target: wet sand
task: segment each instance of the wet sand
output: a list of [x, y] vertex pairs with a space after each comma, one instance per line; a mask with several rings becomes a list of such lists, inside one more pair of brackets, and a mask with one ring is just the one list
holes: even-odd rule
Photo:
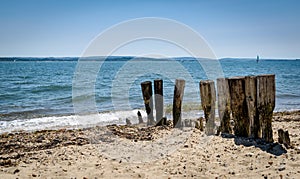
[[[262, 140], [238, 137], [231, 135], [207, 136], [198, 129], [194, 128], [183, 132], [178, 129], [173, 129], [171, 125], [155, 127], [129, 126], [118, 126], [114, 125], [84, 129], [70, 130], [63, 129], [59, 130], [48, 130], [32, 132], [4, 133], [0, 135], [0, 178], [121, 178], [246, 178], [298, 178], [300, 174], [300, 111], [274, 113], [273, 120], [273, 133], [274, 143], [266, 143]], [[289, 130], [292, 147], [288, 148], [278, 142], [277, 129]]]

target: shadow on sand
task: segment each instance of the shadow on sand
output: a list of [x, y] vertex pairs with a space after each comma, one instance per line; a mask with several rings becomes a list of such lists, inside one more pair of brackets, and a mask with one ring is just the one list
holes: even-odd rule
[[246, 147], [248, 147], [253, 146], [261, 149], [261, 150], [274, 155], [279, 156], [283, 154], [287, 153], [287, 151], [286, 149], [282, 147], [282, 145], [276, 142], [277, 143], [269, 143], [262, 139], [258, 139], [242, 137], [239, 137], [232, 134], [225, 134], [224, 133], [220, 135], [224, 138], [234, 138], [234, 141], [236, 145], [242, 145]]

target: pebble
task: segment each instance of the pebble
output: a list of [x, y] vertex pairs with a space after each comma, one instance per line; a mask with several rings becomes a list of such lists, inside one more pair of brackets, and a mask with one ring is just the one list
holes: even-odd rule
[[282, 171], [286, 169], [284, 165], [280, 165], [278, 168], [279, 171]]
[[21, 171], [19, 169], [15, 169], [13, 173], [14, 174], [18, 173], [19, 172]]
[[229, 171], [229, 175], [230, 174], [234, 175], [236, 173], [233, 171]]
[[255, 154], [253, 153], [248, 153], [244, 156], [251, 157]]

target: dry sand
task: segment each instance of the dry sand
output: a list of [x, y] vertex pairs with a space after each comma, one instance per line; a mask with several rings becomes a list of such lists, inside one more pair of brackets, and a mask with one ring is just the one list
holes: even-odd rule
[[[300, 111], [289, 112], [275, 113], [273, 119], [274, 143], [268, 144], [260, 140], [236, 137], [231, 135], [215, 136], [206, 137], [204, 133], [197, 129], [183, 131], [173, 129], [169, 126], [145, 128], [121, 126], [98, 127], [82, 130], [69, 130], [41, 131], [29, 133], [22, 132], [13, 134], [0, 134], [0, 178], [126, 178], [226, 178], [300, 178]], [[278, 139], [277, 130], [281, 128], [289, 131], [292, 147], [288, 149], [277, 143]]]

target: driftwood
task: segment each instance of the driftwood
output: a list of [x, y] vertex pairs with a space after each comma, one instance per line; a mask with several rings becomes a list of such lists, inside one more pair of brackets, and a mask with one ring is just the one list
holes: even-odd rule
[[214, 81], [210, 80], [202, 80], [204, 81], [200, 81], [200, 88], [201, 104], [204, 111], [205, 119], [206, 120], [205, 131], [207, 135], [214, 135], [215, 133], [214, 129], [215, 127], [215, 111], [216, 93], [214, 83]]
[[154, 118], [153, 115], [153, 106], [152, 89], [152, 85], [151, 81], [148, 81], [141, 83], [142, 92], [145, 106], [147, 115], [147, 125], [151, 125], [155, 124]]
[[185, 80], [181, 79], [176, 79], [174, 90], [173, 107], [173, 127], [180, 127], [182, 126], [181, 113], [182, 102], [184, 93], [185, 84]]
[[231, 135], [232, 131], [230, 125], [230, 115], [231, 111], [230, 106], [230, 94], [228, 80], [227, 78], [219, 78], [217, 79], [218, 103], [218, 109], [220, 121], [220, 126], [219, 131], [223, 133], [230, 133]]

